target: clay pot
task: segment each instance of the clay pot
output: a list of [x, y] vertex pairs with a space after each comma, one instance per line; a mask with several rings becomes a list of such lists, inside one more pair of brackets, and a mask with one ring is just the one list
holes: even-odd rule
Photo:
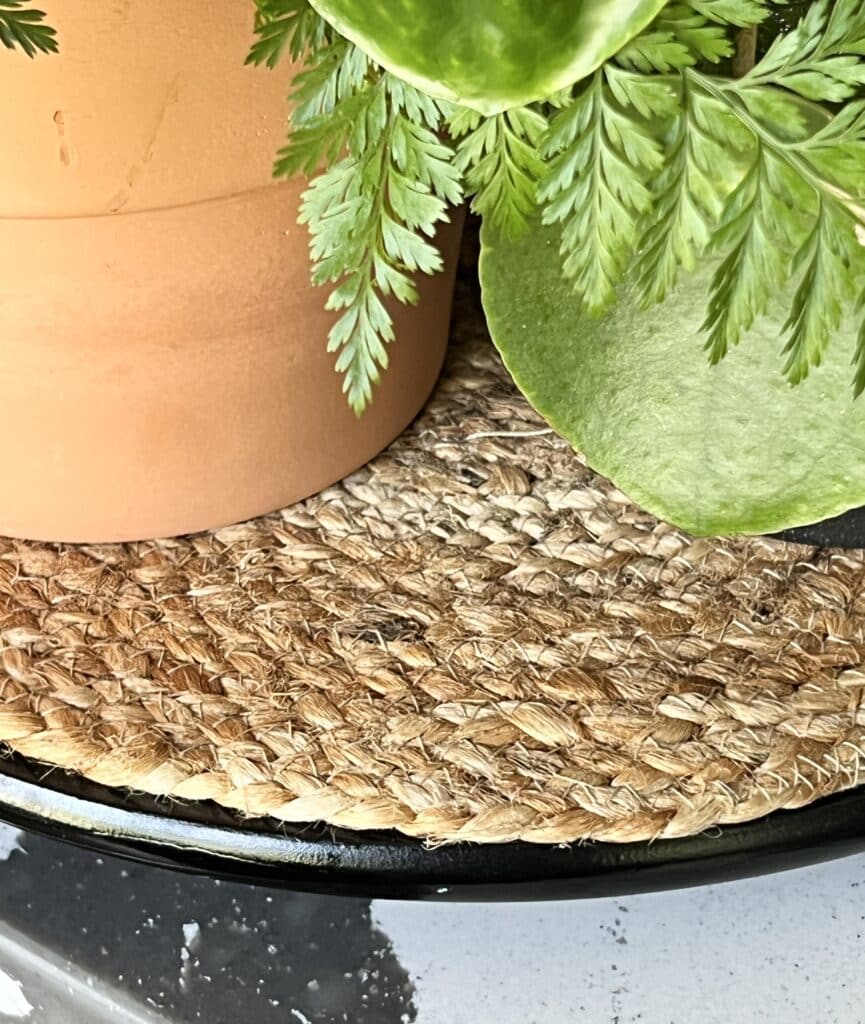
[[451, 271], [423, 285], [420, 307], [395, 309], [398, 341], [391, 347], [391, 364], [371, 410], [358, 420], [347, 407], [325, 343], [332, 316], [324, 311], [325, 292], [309, 285], [308, 239], [295, 219], [304, 182], [275, 183], [270, 175], [275, 152], [285, 138], [290, 67], [270, 71], [243, 66], [252, 37], [253, 5], [245, 0], [44, 0], [49, 22], [58, 29], [61, 55], [29, 59], [18, 53], [0, 53], [0, 94], [15, 100], [4, 105], [4, 141], [0, 169], [0, 434], [4, 441], [0, 534], [65, 541], [110, 541], [187, 533], [251, 518], [316, 492], [368, 461], [406, 427], [426, 399], [440, 370], [448, 329], [458, 224], [441, 238]]

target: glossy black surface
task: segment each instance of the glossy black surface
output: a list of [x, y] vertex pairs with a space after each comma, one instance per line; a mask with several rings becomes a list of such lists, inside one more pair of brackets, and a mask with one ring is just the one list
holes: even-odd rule
[[[4, 1024], [180, 1024], [407, 1024], [417, 1019], [412, 980], [401, 965], [389, 941], [374, 923], [370, 901], [279, 891], [132, 863], [31, 834], [16, 835], [0, 826], [0, 1021]], [[19, 985], [33, 1010], [27, 1016], [10, 1012], [9, 996]]]
[[779, 534], [780, 538], [798, 543], [826, 547], [835, 547], [853, 549], [865, 548], [865, 506], [850, 511], [840, 516], [825, 520], [816, 524], [792, 529]]
[[15, 757], [0, 762], [0, 818], [8, 823], [94, 849], [150, 864], [305, 891], [384, 898], [491, 900], [555, 899], [619, 895], [704, 884], [788, 869], [865, 851], [865, 790], [855, 790], [794, 812], [781, 812], [754, 823], [724, 828], [694, 838], [624, 845], [588, 844], [557, 848], [518, 843], [496, 846], [460, 845], [428, 850], [423, 844], [389, 833], [350, 833], [324, 827], [292, 828], [273, 822], [246, 822], [209, 804], [182, 806], [122, 794], [55, 771], [49, 772]]

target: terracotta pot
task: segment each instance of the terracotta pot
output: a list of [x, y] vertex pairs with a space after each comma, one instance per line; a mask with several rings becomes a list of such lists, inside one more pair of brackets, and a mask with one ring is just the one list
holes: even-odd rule
[[[6, 96], [0, 176], [0, 430], [4, 441], [0, 533], [49, 540], [107, 541], [194, 532], [262, 514], [318, 491], [363, 464], [392, 440], [418, 412], [439, 372], [447, 337], [453, 271], [423, 285], [420, 307], [396, 310], [398, 342], [391, 347], [392, 363], [371, 410], [359, 420], [347, 408], [325, 341], [332, 317], [323, 310], [326, 293], [309, 285], [306, 231], [295, 222], [302, 182], [275, 183], [271, 177], [272, 158], [285, 136], [290, 67], [269, 71], [243, 66], [251, 40], [253, 5], [247, 0], [44, 0], [50, 21], [59, 31], [61, 55], [30, 60], [18, 53], [0, 53], [0, 95]], [[459, 226], [453, 225], [441, 240], [452, 268]]]

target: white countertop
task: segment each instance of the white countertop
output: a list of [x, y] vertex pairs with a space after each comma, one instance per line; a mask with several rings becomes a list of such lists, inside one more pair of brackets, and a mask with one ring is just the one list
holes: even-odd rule
[[372, 914], [415, 984], [417, 1024], [547, 1024], [758, 1024], [863, 1024], [865, 1012], [865, 857], [854, 857], [820, 866], [722, 885], [668, 893], [555, 904], [493, 905], [428, 905], [374, 902]]

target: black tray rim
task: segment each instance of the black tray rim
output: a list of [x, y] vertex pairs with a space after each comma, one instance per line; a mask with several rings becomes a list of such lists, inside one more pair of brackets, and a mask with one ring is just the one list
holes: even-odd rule
[[792, 528], [769, 536], [776, 539], [809, 546], [854, 550], [865, 549], [865, 506], [852, 508], [837, 516], [815, 523]]
[[0, 822], [105, 854], [161, 868], [296, 891], [367, 898], [490, 902], [613, 897], [717, 883], [802, 867], [865, 852], [865, 787], [849, 790], [797, 810], [777, 812], [747, 824], [724, 826], [691, 838], [622, 844], [589, 843], [555, 847], [516, 842], [497, 845], [462, 844], [434, 847], [391, 832], [356, 833], [326, 826], [288, 826], [270, 819], [251, 821], [209, 803], [182, 804], [102, 786], [61, 770], [9, 755], [0, 760]]

